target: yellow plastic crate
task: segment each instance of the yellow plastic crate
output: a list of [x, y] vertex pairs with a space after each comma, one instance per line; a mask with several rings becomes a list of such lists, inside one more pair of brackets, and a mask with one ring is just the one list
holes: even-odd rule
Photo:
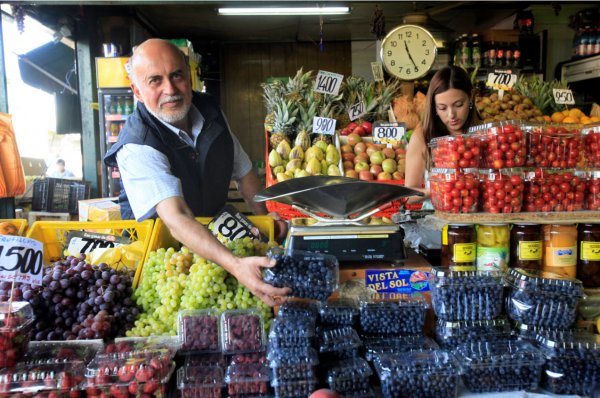
[[[62, 257], [68, 233], [72, 231], [78, 231], [99, 232], [121, 236], [126, 232], [130, 235], [127, 237], [133, 241], [139, 240], [144, 241], [143, 250], [146, 254], [152, 233], [154, 224], [154, 220], [146, 220], [142, 222], [138, 222], [133, 220], [120, 220], [118, 221], [90, 222], [69, 222], [39, 221], [34, 223], [28, 231], [26, 236], [39, 241], [43, 243], [44, 251], [44, 263], [48, 264], [54, 259]], [[138, 264], [137, 270], [142, 269], [141, 264]]]
[[4, 222], [8, 222], [14, 225], [18, 230], [18, 235], [21, 236], [25, 236], [28, 226], [28, 221], [25, 219], [0, 219], [0, 223]]
[[[144, 265], [148, 259], [150, 252], [155, 251], [161, 248], [167, 248], [171, 247], [178, 249], [181, 247], [181, 243], [176, 240], [171, 234], [168, 228], [160, 218], [157, 218], [155, 222], [154, 227], [146, 253], [144, 260]], [[261, 233], [268, 237], [269, 241], [274, 241], [274, 219], [270, 216], [247, 216], [250, 221], [259, 229]], [[140, 281], [143, 270], [143, 267], [137, 267], [133, 285], [136, 289]], [[195, 219], [206, 226], [212, 219], [212, 217], [199, 217]]]

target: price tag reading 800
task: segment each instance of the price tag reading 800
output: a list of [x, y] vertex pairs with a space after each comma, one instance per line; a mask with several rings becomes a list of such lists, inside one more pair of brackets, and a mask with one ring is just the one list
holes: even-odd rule
[[335, 119], [320, 117], [314, 117], [313, 122], [313, 133], [320, 134], [332, 135], [335, 133], [336, 121]]
[[388, 123], [375, 123], [373, 126], [372, 133], [373, 141], [377, 143], [392, 144], [397, 144], [401, 140], [405, 133], [406, 129], [404, 123], [392, 122]]
[[573, 105], [575, 104], [575, 102], [572, 91], [569, 89], [553, 89], [553, 93], [554, 99], [556, 104]]
[[41, 242], [32, 239], [16, 236], [10, 236], [0, 235], [0, 280], [11, 281], [34, 285], [41, 285], [43, 274], [43, 246]]
[[490, 87], [497, 90], [507, 90], [511, 89], [514, 84], [515, 84], [517, 79], [517, 75], [507, 72], [493, 72], [488, 74], [488, 78], [486, 84], [486, 86]]

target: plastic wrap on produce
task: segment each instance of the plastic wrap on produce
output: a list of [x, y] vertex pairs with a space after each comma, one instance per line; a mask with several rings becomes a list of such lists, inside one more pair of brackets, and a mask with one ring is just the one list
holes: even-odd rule
[[419, 251], [419, 246], [423, 246], [432, 249], [441, 249], [441, 231], [442, 227], [439, 226], [437, 220], [430, 217], [424, 217], [426, 218], [417, 219], [415, 223], [406, 223], [400, 224], [405, 233], [405, 241], [410, 242], [410, 247], [418, 253]]

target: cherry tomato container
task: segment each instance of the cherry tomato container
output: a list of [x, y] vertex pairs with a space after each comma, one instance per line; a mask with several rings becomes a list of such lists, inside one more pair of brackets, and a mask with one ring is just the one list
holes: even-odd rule
[[576, 211], [584, 209], [584, 202], [586, 186], [586, 176], [584, 172], [572, 170], [544, 169], [539, 169], [530, 170], [525, 173], [524, 208], [525, 212], [547, 212]]
[[495, 122], [474, 126], [469, 129], [469, 133], [473, 134], [481, 139], [481, 154], [480, 167], [498, 169], [506, 168], [521, 167], [525, 165], [526, 157], [526, 138], [522, 123], [519, 121], [510, 120], [506, 121]]
[[24, 356], [28, 349], [34, 316], [31, 305], [25, 301], [16, 301], [11, 303], [6, 302], [0, 303], [0, 368], [15, 366], [18, 361]]
[[585, 163], [587, 167], [600, 167], [600, 122], [592, 125], [587, 125], [582, 127], [581, 131], [583, 139]]
[[600, 210], [600, 170], [592, 170], [587, 173], [586, 185], [585, 196], [585, 209], [595, 211]]
[[480, 208], [482, 212], [497, 213], [515, 213], [520, 212], [522, 208], [524, 187], [525, 187], [522, 170], [516, 169], [504, 169], [500, 170], [488, 169], [482, 169], [479, 171], [480, 187]]
[[429, 145], [432, 155], [434, 166], [440, 168], [478, 168], [481, 155], [481, 139], [472, 135], [456, 135], [454, 136], [445, 136], [432, 139]]
[[565, 168], [574, 168], [582, 165], [584, 151], [580, 125], [568, 124], [560, 125], [532, 124], [527, 132], [527, 155], [526, 165], [532, 167]]
[[433, 169], [430, 178], [431, 200], [435, 210], [452, 213], [473, 213], [478, 211], [479, 191], [479, 176], [476, 169], [466, 169], [462, 170], [454, 169]]
[[33, 362], [21, 363], [13, 368], [4, 368], [0, 369], [0, 395], [4, 398], [22, 398], [26, 397], [47, 398], [78, 398], [83, 396], [85, 364], [80, 361], [66, 362], [57, 363], [39, 363]]

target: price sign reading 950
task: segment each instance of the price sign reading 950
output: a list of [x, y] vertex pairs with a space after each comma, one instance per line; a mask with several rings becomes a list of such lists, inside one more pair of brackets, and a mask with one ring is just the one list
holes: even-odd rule
[[43, 246], [41, 242], [31, 239], [25, 237], [0, 235], [0, 280], [35, 285], [41, 285], [43, 274]]
[[514, 84], [516, 83], [517, 79], [517, 75], [509, 72], [496, 71], [488, 74], [488, 78], [486, 84], [486, 86], [490, 87], [496, 90], [507, 90], [511, 89]]
[[361, 117], [365, 114], [365, 105], [363, 101], [361, 101], [351, 106], [348, 112], [349, 118], [352, 122], [353, 121]]
[[382, 122], [378, 122], [373, 125], [372, 133], [373, 141], [377, 143], [390, 144], [395, 144], [399, 142], [405, 134], [406, 129], [404, 123], [392, 122], [386, 123]]
[[338, 95], [341, 84], [344, 77], [343, 75], [335, 73], [320, 70], [316, 76], [315, 85], [313, 91], [323, 93], [325, 94]]
[[569, 89], [553, 89], [553, 93], [554, 99], [556, 104], [570, 105], [574, 105], [576, 103], [575, 102], [572, 91]]
[[315, 117], [313, 120], [313, 133], [320, 134], [333, 135], [335, 132], [336, 123], [336, 119], [327, 118], [321, 117]]

